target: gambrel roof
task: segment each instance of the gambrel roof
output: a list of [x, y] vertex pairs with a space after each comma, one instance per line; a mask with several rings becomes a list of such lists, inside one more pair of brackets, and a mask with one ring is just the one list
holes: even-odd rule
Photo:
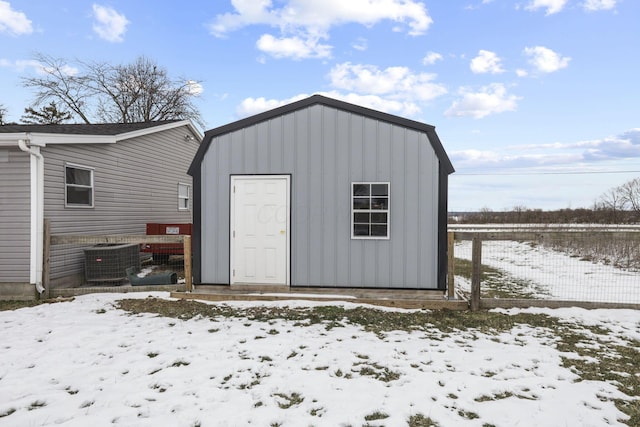
[[204, 138], [189, 169], [188, 173], [194, 177], [213, 139], [221, 135], [225, 134], [269, 120], [273, 118], [294, 112], [317, 104], [332, 107], [336, 109], [356, 114], [373, 119], [425, 133], [433, 148], [439, 160], [443, 170], [447, 174], [453, 173], [454, 169], [435, 131], [434, 126], [364, 107], [316, 94], [304, 99], [252, 116], [218, 127], [205, 132]]

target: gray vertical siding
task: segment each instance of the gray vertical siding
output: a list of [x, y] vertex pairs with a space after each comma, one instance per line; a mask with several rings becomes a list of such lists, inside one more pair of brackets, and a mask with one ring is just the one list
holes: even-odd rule
[[[291, 284], [297, 286], [388, 287], [430, 289], [437, 288], [438, 246], [438, 194], [439, 161], [425, 133], [323, 105], [314, 105], [215, 137], [200, 164], [202, 209], [201, 228], [201, 283], [229, 283], [229, 176], [235, 174], [292, 174]], [[351, 183], [355, 181], [387, 181], [391, 183], [390, 240], [351, 240], [350, 203]]]
[[0, 148], [0, 201], [0, 283], [29, 283], [30, 247], [30, 157], [16, 148]]
[[[189, 165], [198, 147], [198, 143], [193, 140], [186, 141], [184, 135], [190, 132], [185, 126], [110, 144], [90, 144], [50, 145], [42, 150], [45, 161], [45, 217], [51, 220], [51, 234], [146, 234], [146, 223], [156, 222], [165, 223], [188, 223], [192, 221], [192, 209], [185, 211], [178, 210], [177, 183], [192, 184], [192, 178], [186, 173]], [[94, 169], [94, 185], [95, 199], [93, 208], [65, 208], [64, 185], [65, 161]], [[53, 246], [51, 258], [51, 280], [74, 274], [81, 274], [83, 270], [83, 248], [59, 247]]]

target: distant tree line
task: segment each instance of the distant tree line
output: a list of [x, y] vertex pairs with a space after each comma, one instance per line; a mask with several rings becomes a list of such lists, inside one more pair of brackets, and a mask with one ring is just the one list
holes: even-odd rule
[[597, 199], [591, 208], [569, 208], [554, 210], [531, 209], [524, 206], [516, 206], [509, 210], [501, 211], [494, 211], [489, 208], [483, 208], [476, 212], [468, 212], [449, 214], [449, 223], [456, 224], [486, 224], [490, 223], [499, 224], [629, 224], [640, 224], [640, 178], [635, 178], [623, 184], [608, 190]]

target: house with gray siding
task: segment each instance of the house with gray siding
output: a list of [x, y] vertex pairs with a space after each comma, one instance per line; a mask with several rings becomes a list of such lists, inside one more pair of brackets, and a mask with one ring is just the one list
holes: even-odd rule
[[433, 126], [318, 95], [207, 131], [189, 170], [194, 186], [194, 218], [193, 247], [194, 284], [258, 285], [262, 286], [426, 289], [446, 289], [447, 247], [446, 242], [448, 177], [454, 170]]
[[[189, 120], [122, 124], [0, 125], [0, 298], [27, 298], [36, 296], [36, 289], [42, 291], [43, 241], [44, 218], [49, 219], [51, 234], [146, 234], [146, 223], [190, 223], [192, 219], [192, 180], [187, 171], [203, 137]], [[72, 260], [67, 256], [63, 266], [54, 251], [51, 255], [50, 277], [52, 286], [74, 286], [82, 283], [82, 253], [81, 249]], [[61, 250], [52, 246], [52, 251]]]

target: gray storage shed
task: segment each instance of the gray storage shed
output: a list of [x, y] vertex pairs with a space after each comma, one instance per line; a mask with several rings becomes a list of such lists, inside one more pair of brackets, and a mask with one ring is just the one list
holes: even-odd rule
[[318, 95], [314, 96], [207, 131], [188, 172], [194, 179], [194, 228], [193, 232], [194, 280], [196, 284], [246, 284], [311, 287], [445, 289], [447, 261], [447, 195], [448, 177], [454, 170], [433, 126]]

